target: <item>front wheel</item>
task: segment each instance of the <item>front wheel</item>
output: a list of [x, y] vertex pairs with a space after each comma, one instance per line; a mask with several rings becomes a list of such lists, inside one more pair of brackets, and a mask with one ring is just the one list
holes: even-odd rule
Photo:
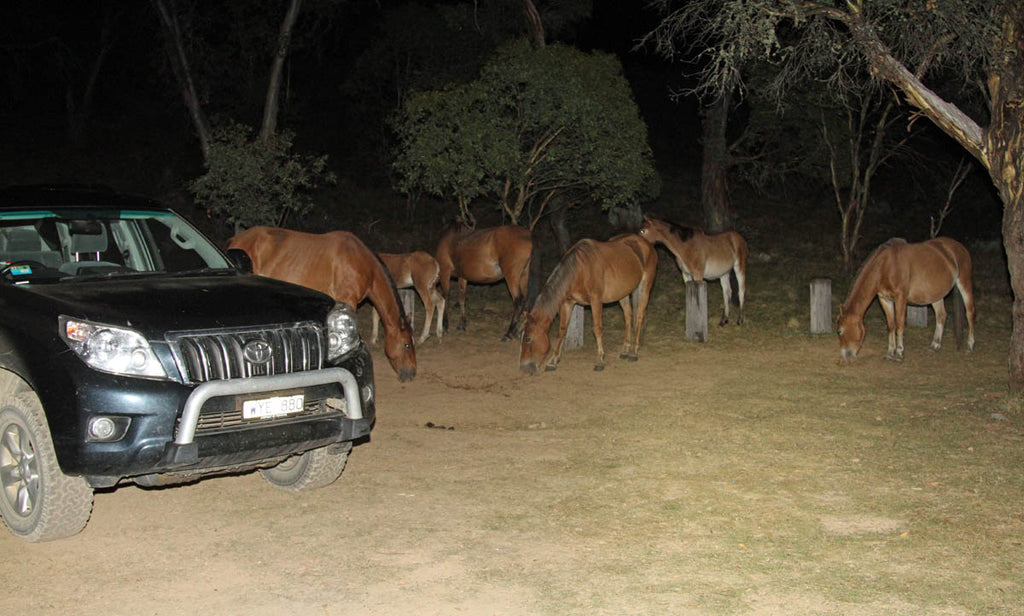
[[64, 538], [79, 533], [88, 522], [93, 507], [93, 492], [84, 479], [63, 474], [58, 464], [47, 422], [39, 400], [33, 393], [23, 393], [4, 399], [0, 408], [0, 509], [0, 516], [12, 533], [30, 542], [40, 542]]
[[273, 467], [260, 470], [264, 479], [274, 486], [290, 491], [305, 491], [325, 487], [338, 479], [346, 466], [349, 453], [352, 447], [351, 441], [310, 450], [300, 455], [292, 456]]

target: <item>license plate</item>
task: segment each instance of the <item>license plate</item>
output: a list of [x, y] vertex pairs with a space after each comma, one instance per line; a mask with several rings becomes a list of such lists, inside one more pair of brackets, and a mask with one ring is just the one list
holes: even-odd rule
[[242, 414], [244, 419], [260, 419], [277, 417], [300, 412], [304, 409], [304, 397], [301, 393], [297, 395], [281, 396], [243, 401]]

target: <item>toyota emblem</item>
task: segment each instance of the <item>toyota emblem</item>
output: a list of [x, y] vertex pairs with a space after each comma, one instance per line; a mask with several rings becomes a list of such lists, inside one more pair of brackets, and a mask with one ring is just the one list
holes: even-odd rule
[[270, 361], [272, 354], [271, 346], [265, 340], [255, 339], [246, 343], [243, 348], [243, 355], [248, 363], [260, 365], [265, 364]]

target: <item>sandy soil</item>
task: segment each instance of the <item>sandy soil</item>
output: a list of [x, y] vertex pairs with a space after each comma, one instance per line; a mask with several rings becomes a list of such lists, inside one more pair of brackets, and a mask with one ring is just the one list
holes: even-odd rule
[[[830, 414], [871, 431], [887, 417], [906, 418], [950, 401], [949, 387], [973, 398], [1001, 398], [1005, 367], [1005, 324], [979, 339], [979, 352], [968, 359], [949, 345], [936, 355], [925, 350], [929, 332], [912, 334], [900, 375], [881, 359], [884, 331], [873, 330], [861, 362], [851, 370], [838, 368], [835, 338], [759, 325], [757, 308], [749, 309], [747, 325], [716, 330], [707, 344], [682, 342], [679, 315], [650, 323], [638, 363], [610, 359], [605, 372], [592, 371], [594, 346], [588, 330], [586, 347], [566, 354], [558, 371], [528, 378], [518, 372], [518, 345], [498, 341], [505, 324], [504, 304], [472, 313], [470, 331], [419, 346], [419, 375], [412, 383], [398, 383], [377, 349], [378, 419], [371, 441], [355, 448], [342, 479], [325, 489], [298, 495], [275, 490], [254, 473], [154, 491], [128, 486], [97, 494], [91, 523], [79, 537], [33, 546], [0, 532], [5, 614], [150, 615], [188, 614], [313, 616], [418, 614], [431, 615], [813, 613], [968, 613], [953, 600], [940, 599], [938, 608], [895, 588], [850, 595], [816, 587], [816, 568], [849, 568], [850, 563], [826, 563], [817, 548], [799, 541], [905, 535], [912, 519], [880, 508], [877, 494], [863, 501], [837, 486], [868, 454], [832, 454], [835, 448], [871, 448], [861, 433], [835, 443], [823, 418]], [[885, 389], [907, 378], [922, 392], [916, 403], [886, 400]], [[609, 315], [605, 345], [617, 350], [622, 322]], [[676, 300], [664, 299], [651, 309], [668, 313]], [[1009, 579], [1000, 581], [1012, 596], [1021, 589]], [[755, 556], [756, 545], [774, 547]]]

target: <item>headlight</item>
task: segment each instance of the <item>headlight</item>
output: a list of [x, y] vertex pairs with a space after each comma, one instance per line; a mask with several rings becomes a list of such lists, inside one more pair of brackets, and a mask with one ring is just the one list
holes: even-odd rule
[[60, 326], [62, 337], [72, 350], [91, 367], [106, 372], [124, 375], [154, 377], [166, 377], [165, 371], [153, 352], [147, 340], [136, 331], [119, 327], [61, 317]]
[[356, 312], [346, 304], [338, 303], [327, 316], [328, 346], [328, 359], [334, 359], [347, 353], [358, 346], [360, 340]]

